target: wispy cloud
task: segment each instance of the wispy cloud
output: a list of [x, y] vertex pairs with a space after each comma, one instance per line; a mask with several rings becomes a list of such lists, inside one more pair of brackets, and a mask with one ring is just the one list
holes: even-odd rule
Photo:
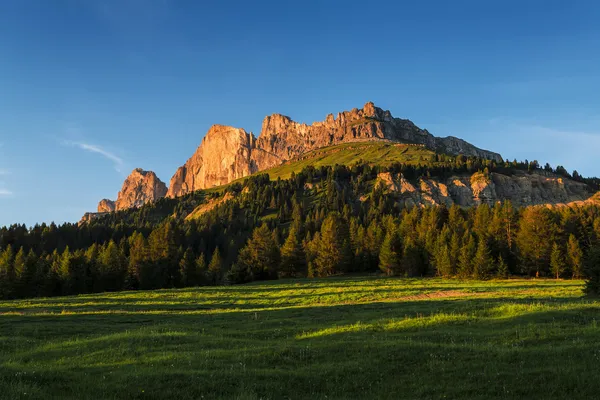
[[10, 171], [9, 170], [0, 168], [0, 176], [10, 175]]
[[81, 142], [71, 141], [64, 141], [63, 144], [69, 146], [76, 147], [89, 152], [98, 154], [113, 162], [116, 171], [121, 173], [123, 169], [124, 161], [120, 157], [98, 145]]
[[14, 193], [8, 189], [0, 188], [0, 197], [10, 197], [14, 195]]

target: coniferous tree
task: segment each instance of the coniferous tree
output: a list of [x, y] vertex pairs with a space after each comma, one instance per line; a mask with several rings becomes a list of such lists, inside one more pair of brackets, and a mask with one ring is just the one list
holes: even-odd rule
[[598, 296], [596, 295], [600, 295], [600, 246], [595, 246], [590, 248], [585, 258], [584, 265], [585, 272], [586, 278], [586, 285], [585, 290], [587, 294]]
[[299, 228], [293, 224], [290, 229], [287, 239], [281, 249], [281, 261], [280, 274], [285, 277], [291, 277], [301, 275], [306, 273], [306, 256], [302, 244]]
[[567, 258], [573, 279], [580, 279], [583, 274], [583, 252], [580, 247], [579, 242], [572, 233], [569, 237], [567, 248]]
[[483, 236], [479, 241], [473, 262], [473, 274], [474, 278], [479, 279], [488, 279], [493, 268], [492, 265], [492, 260], [489, 248], [488, 247], [486, 239]]
[[338, 273], [347, 272], [351, 259], [350, 243], [348, 229], [345, 223], [337, 213], [331, 213], [323, 222], [320, 233], [319, 242], [314, 244], [318, 252], [314, 260], [314, 276], [329, 276]]
[[14, 295], [15, 290], [14, 283], [15, 279], [14, 266], [14, 254], [12, 245], [8, 245], [0, 254], [0, 298], [9, 299]]
[[195, 273], [198, 280], [198, 285], [203, 285], [209, 283], [209, 281], [208, 270], [204, 253], [201, 253], [199, 257], [196, 260], [195, 265], [196, 271]]
[[509, 275], [509, 271], [508, 266], [505, 262], [501, 255], [499, 257], [498, 255], [497, 266], [497, 275], [499, 278], [508, 279]]
[[463, 248], [462, 246], [459, 259], [458, 274], [463, 278], [467, 278], [472, 276], [474, 272], [474, 260], [477, 249], [474, 238], [468, 231], [465, 235], [467, 236], [463, 241]]
[[222, 272], [223, 266], [223, 262], [220, 253], [219, 247], [217, 246], [214, 251], [209, 264], [208, 269], [209, 280], [212, 285], [217, 284], [220, 280]]
[[279, 247], [274, 234], [269, 230], [268, 225], [264, 224], [254, 230], [251, 238], [246, 245], [240, 252], [237, 263], [238, 267], [252, 271], [253, 278], [262, 280], [267, 279], [277, 279], [277, 269], [279, 266], [281, 258]]
[[179, 264], [179, 272], [181, 277], [180, 284], [183, 287], [193, 286], [197, 285], [198, 281], [196, 274], [196, 261], [192, 250], [189, 247], [185, 252]]
[[451, 277], [454, 273], [450, 256], [450, 252], [448, 246], [444, 240], [438, 240], [435, 251], [434, 256], [434, 264], [437, 270], [437, 274], [443, 277]]
[[550, 269], [555, 278], [559, 279], [565, 268], [565, 263], [562, 251], [557, 243], [554, 243], [552, 249], [551, 254], [550, 265]]
[[393, 229], [389, 229], [382, 244], [379, 254], [379, 269], [388, 276], [391, 276], [399, 274], [401, 270], [403, 245], [399, 235], [397, 231]]

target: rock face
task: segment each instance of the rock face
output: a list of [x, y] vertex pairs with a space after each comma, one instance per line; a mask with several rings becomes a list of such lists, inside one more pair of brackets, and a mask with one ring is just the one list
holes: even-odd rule
[[201, 189], [225, 184], [237, 179], [274, 166], [281, 162], [280, 158], [256, 146], [256, 137], [242, 129], [219, 125], [214, 125], [210, 129], [195, 153], [184, 166], [180, 167], [172, 178], [167, 197], [177, 197]]
[[558, 205], [579, 204], [583, 202], [589, 202], [594, 199], [586, 184], [568, 179], [552, 174], [519, 172], [514, 175], [506, 175], [495, 173], [486, 176], [481, 173], [476, 173], [471, 176], [454, 176], [444, 180], [422, 179], [416, 184], [408, 182], [402, 175], [393, 175], [389, 173], [380, 173], [378, 178], [387, 188], [391, 192], [395, 193], [399, 203], [405, 206], [450, 205], [455, 204], [467, 207], [486, 203], [491, 205], [499, 201], [510, 200], [515, 207], [547, 204], [548, 205]]
[[107, 213], [114, 212], [116, 209], [116, 205], [114, 201], [108, 199], [104, 199], [99, 202], [97, 211], [99, 212], [97, 213]]
[[100, 202], [98, 206], [98, 213], [105, 213], [122, 210], [134, 207], [140, 207], [149, 202], [153, 202], [166, 196], [167, 190], [167, 186], [151, 171], [145, 171], [139, 168], [134, 170], [126, 179], [119, 194], [116, 202], [105, 199]]
[[460, 154], [498, 160], [503, 160], [499, 154], [480, 149], [460, 139], [452, 137], [442, 138], [435, 137], [426, 130], [420, 129], [409, 120], [394, 118], [389, 111], [384, 111], [370, 102], [362, 108], [327, 116], [325, 121], [316, 122], [311, 125], [295, 122], [286, 116], [274, 114], [264, 119], [260, 136], [256, 139], [252, 134], [240, 129], [218, 125], [211, 127], [195, 154], [172, 176], [168, 197], [177, 197], [197, 190], [225, 184], [234, 180], [274, 166], [317, 148], [348, 142], [367, 140], [388, 140], [422, 144], [433, 150], [455, 155]]

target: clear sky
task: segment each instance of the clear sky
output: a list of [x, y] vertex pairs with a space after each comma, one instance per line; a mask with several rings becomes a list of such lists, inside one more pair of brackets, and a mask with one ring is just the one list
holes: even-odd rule
[[85, 211], [94, 211], [100, 198], [115, 198], [125, 176], [135, 167], [154, 170], [167, 184], [175, 171], [194, 152], [208, 128], [215, 123], [242, 127], [258, 134], [264, 116], [278, 112], [305, 123], [324, 119], [327, 114], [358, 107], [370, 100], [398, 117], [408, 118], [437, 136], [456, 135], [478, 146], [500, 152], [506, 158], [533, 159], [577, 170], [587, 176], [600, 175], [600, 26], [600, 1], [509, 0], [469, 1], [240, 1], [150, 0], [0, 0], [0, 224], [77, 221]]

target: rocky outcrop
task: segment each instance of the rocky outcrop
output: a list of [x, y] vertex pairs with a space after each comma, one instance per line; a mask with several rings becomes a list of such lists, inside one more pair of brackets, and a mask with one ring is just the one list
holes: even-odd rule
[[85, 213], [81, 219], [78, 223], [78, 227], [89, 223], [103, 216], [108, 214], [107, 212], [103, 212], [93, 213], [89, 212], [91, 213]]
[[330, 113], [324, 122], [316, 122], [310, 125], [294, 122], [289, 117], [277, 114], [265, 118], [258, 141], [258, 146], [278, 156], [284, 160], [290, 159], [313, 149], [347, 142], [384, 139], [401, 142], [422, 144], [435, 151], [455, 155], [461, 154], [502, 161], [502, 157], [496, 153], [480, 149], [463, 140], [454, 137], [438, 138], [406, 119], [394, 118], [389, 111], [385, 111], [375, 106], [372, 102], [367, 102], [362, 109], [356, 109], [339, 113], [335, 117]]
[[114, 212], [116, 209], [116, 205], [114, 201], [108, 199], [104, 199], [99, 202], [98, 207], [97, 209], [98, 213], [107, 213]]
[[280, 158], [256, 146], [256, 137], [242, 129], [219, 125], [214, 125], [210, 129], [195, 153], [183, 166], [179, 168], [171, 180], [167, 197], [177, 197], [201, 189], [222, 185], [276, 165], [282, 162]]
[[177, 197], [201, 189], [221, 185], [298, 157], [307, 152], [322, 147], [348, 142], [371, 140], [388, 140], [400, 142], [421, 144], [435, 151], [456, 155], [461, 154], [497, 160], [503, 160], [499, 154], [480, 149], [460, 139], [452, 137], [438, 138], [405, 119], [394, 118], [389, 111], [384, 111], [368, 101], [363, 108], [339, 113], [335, 117], [330, 113], [324, 121], [311, 124], [298, 123], [286, 116], [274, 114], [264, 119], [260, 136], [256, 138], [242, 129], [218, 125], [212, 126], [195, 153], [183, 166], [179, 168], [171, 180], [168, 197]]
[[167, 190], [166, 185], [157, 177], [155, 173], [151, 171], [147, 171], [137, 168], [127, 177], [120, 191], [116, 202], [106, 199], [99, 202], [98, 209], [98, 213], [102, 214], [141, 206], [147, 203], [156, 201], [161, 198], [165, 197]]
[[600, 201], [597, 195], [593, 197], [586, 184], [552, 174], [546, 173], [528, 173], [520, 171], [513, 175], [507, 175], [496, 173], [492, 173], [488, 176], [481, 173], [476, 173], [470, 176], [454, 176], [444, 180], [428, 179], [421, 179], [415, 184], [410, 183], [401, 175], [393, 175], [389, 173], [380, 173], [378, 179], [389, 191], [395, 193], [399, 204], [406, 206], [444, 205], [449, 206], [453, 204], [468, 207], [485, 203], [493, 204], [499, 201], [510, 200], [516, 207], [536, 205], [567, 205], [586, 204], [592, 201]]

